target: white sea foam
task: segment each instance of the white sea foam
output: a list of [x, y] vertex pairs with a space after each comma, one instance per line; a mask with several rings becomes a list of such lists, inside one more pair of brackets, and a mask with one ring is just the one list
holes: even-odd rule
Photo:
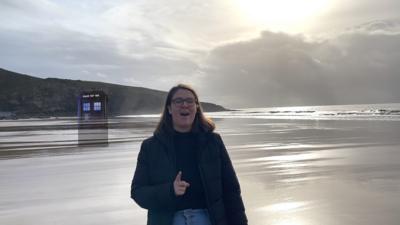
[[322, 106], [309, 106], [287, 107], [259, 108], [245, 108], [232, 111], [228, 111], [207, 113], [207, 115], [213, 118], [244, 118], [267, 119], [287, 119], [330, 120], [389, 120], [400, 121], [400, 103], [395, 103], [393, 104], [379, 104], [357, 105], [344, 105]]

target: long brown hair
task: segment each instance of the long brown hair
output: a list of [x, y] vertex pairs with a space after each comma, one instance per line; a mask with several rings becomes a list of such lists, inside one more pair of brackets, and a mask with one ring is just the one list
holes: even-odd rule
[[198, 96], [194, 89], [190, 86], [185, 84], [178, 84], [170, 89], [167, 96], [161, 117], [156, 129], [154, 133], [165, 132], [170, 134], [174, 131], [172, 121], [172, 117], [169, 113], [168, 108], [171, 104], [172, 98], [178, 90], [182, 89], [190, 91], [194, 95], [197, 108], [195, 118], [192, 125], [192, 132], [211, 132], [215, 129], [215, 125], [213, 121], [205, 116], [202, 109]]

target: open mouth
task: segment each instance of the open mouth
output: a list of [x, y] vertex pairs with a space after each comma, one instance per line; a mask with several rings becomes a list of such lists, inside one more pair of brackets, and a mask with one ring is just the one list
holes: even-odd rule
[[191, 114], [187, 112], [181, 112], [180, 115], [183, 116], [189, 116]]

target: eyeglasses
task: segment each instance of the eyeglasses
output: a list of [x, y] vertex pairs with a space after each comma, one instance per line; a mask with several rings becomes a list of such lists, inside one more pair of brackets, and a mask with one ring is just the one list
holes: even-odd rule
[[178, 106], [182, 106], [184, 103], [185, 102], [186, 102], [188, 106], [192, 106], [196, 103], [198, 103], [194, 100], [196, 99], [190, 98], [175, 98], [177, 99], [173, 99], [172, 102], [173, 103]]

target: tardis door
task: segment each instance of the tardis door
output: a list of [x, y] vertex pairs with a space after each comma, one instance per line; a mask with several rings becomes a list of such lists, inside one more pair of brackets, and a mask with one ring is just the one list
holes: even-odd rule
[[105, 112], [106, 101], [106, 97], [100, 98], [98, 94], [88, 94], [86, 93], [81, 95], [78, 101], [78, 133], [79, 145], [108, 145], [108, 125], [107, 116]]

